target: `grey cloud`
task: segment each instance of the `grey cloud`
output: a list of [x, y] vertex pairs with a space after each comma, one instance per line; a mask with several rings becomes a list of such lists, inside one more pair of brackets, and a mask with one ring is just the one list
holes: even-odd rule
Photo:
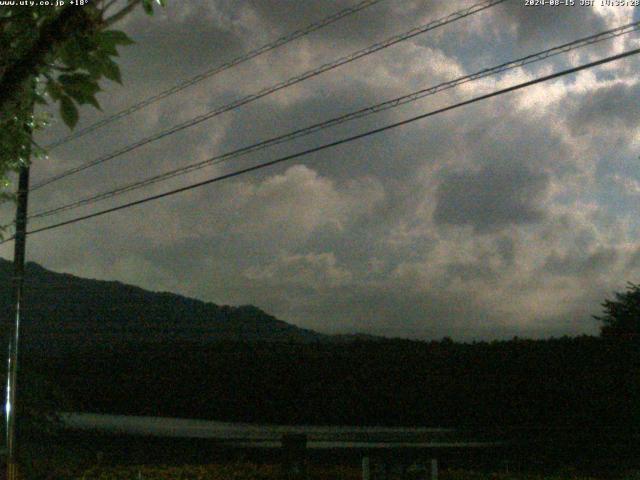
[[508, 1], [495, 10], [497, 18], [515, 29], [518, 41], [524, 43], [539, 46], [552, 44], [599, 32], [606, 29], [607, 25], [603, 18], [592, 8], [576, 5], [572, 7], [527, 6], [524, 1]]
[[469, 156], [473, 156], [474, 163], [485, 166], [496, 166], [502, 168], [538, 171], [542, 169], [560, 178], [566, 175], [572, 175], [577, 172], [578, 164], [574, 151], [574, 146], [569, 142], [560, 129], [552, 127], [557, 123], [562, 122], [566, 114], [565, 105], [552, 105], [541, 115], [519, 108], [506, 97], [502, 97], [493, 104], [487, 103], [479, 105], [465, 112], [471, 119], [467, 120], [466, 129], [460, 140], [464, 143]]
[[478, 233], [486, 233], [496, 231], [511, 225], [515, 225], [539, 222], [544, 218], [544, 212], [539, 203], [549, 181], [548, 175], [534, 172], [522, 167], [506, 168], [486, 167], [477, 172], [452, 173], [445, 175], [438, 187], [436, 195], [436, 205], [434, 213], [434, 220], [439, 225], [472, 226]]
[[640, 268], [640, 248], [636, 248], [634, 252], [630, 255], [625, 265], [628, 271], [632, 271], [637, 269]]
[[498, 278], [497, 272], [493, 269], [482, 265], [483, 264], [469, 263], [464, 263], [456, 262], [447, 265], [446, 272], [447, 270], [447, 276], [453, 279], [459, 279], [463, 281], [476, 280], [493, 281]]
[[[394, 2], [382, 2], [359, 12], [354, 15], [341, 20], [334, 26], [330, 27], [325, 31], [315, 34], [313, 38], [334, 47], [336, 49], [342, 49], [345, 42], [358, 43], [379, 40], [384, 38], [399, 28], [406, 28], [407, 23], [414, 24], [424, 18], [439, 14], [444, 8], [437, 1], [429, 4], [414, 0], [406, 0], [399, 5]], [[295, 0], [250, 0], [248, 3], [265, 24], [265, 28], [270, 28], [283, 34], [301, 27], [307, 24], [354, 5], [354, 3], [344, 0], [331, 0], [320, 2], [303, 2]], [[281, 14], [286, 11], [286, 15]]]
[[297, 299], [281, 312], [282, 317], [294, 320], [301, 318], [315, 319], [312, 327], [323, 331], [338, 332], [364, 332], [382, 335], [421, 338], [438, 338], [449, 334], [457, 338], [465, 337], [486, 320], [485, 313], [471, 296], [452, 294], [448, 292], [416, 292], [398, 287], [392, 287], [367, 283], [347, 289], [335, 289], [319, 296]]
[[514, 262], [516, 258], [516, 245], [514, 240], [507, 236], [503, 236], [505, 237], [498, 238], [495, 242], [496, 251], [497, 253], [506, 265], [511, 266]]
[[640, 96], [640, 87], [636, 85], [631, 86], [619, 82], [612, 85], [600, 88], [581, 95], [574, 95], [571, 102], [572, 106], [568, 119], [568, 125], [574, 135], [583, 135], [594, 132], [601, 133], [605, 135], [635, 132], [640, 121], [640, 108], [636, 99]]
[[[327, 292], [326, 296], [316, 298], [312, 301], [289, 304], [288, 308], [281, 311], [281, 317], [296, 320], [300, 318], [316, 319], [311, 328], [331, 332], [362, 332], [394, 337], [416, 338], [428, 340], [449, 336], [457, 340], [467, 341], [500, 338], [507, 339], [515, 336], [541, 338], [552, 336], [572, 335], [577, 331], [596, 333], [596, 326], [588, 320], [590, 311], [580, 307], [580, 313], [576, 315], [572, 313], [540, 319], [534, 322], [525, 322], [520, 318], [514, 317], [506, 319], [485, 305], [474, 293], [472, 289], [462, 292], [434, 289], [417, 292], [400, 284], [393, 288], [372, 284], [367, 284], [347, 290]], [[598, 305], [589, 303], [590, 308]]]
[[[126, 24], [120, 26], [130, 32], [136, 43], [128, 48], [127, 57], [132, 60], [141, 55], [145, 60], [144, 65], [135, 62], [136, 71], [142, 66], [146, 69], [139, 72], [150, 81], [167, 81], [176, 76], [184, 75], [183, 69], [199, 71], [206, 69], [229, 60], [234, 55], [240, 54], [244, 48], [243, 34], [247, 33], [237, 18], [238, 10], [244, 9], [235, 1], [236, 7], [231, 9], [222, 2], [180, 2], [180, 5], [169, 3], [167, 9], [159, 9], [154, 17], [150, 18], [139, 10]], [[125, 60], [124, 67], [129, 68], [132, 62]]]
[[607, 248], [601, 248], [594, 252], [586, 255], [582, 252], [574, 251], [564, 254], [553, 253], [548, 256], [542, 268], [544, 272], [554, 275], [558, 275], [571, 277], [576, 276], [583, 277], [606, 272], [614, 267], [619, 255], [615, 249]]

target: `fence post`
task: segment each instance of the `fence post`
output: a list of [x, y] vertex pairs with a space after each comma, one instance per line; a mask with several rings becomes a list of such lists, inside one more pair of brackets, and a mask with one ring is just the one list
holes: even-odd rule
[[438, 480], [438, 462], [436, 458], [432, 458], [431, 461], [431, 480]]

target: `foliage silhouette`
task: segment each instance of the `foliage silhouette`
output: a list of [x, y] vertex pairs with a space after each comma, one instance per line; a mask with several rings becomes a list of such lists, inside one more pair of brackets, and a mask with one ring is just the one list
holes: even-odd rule
[[601, 335], [604, 337], [624, 338], [637, 341], [640, 337], [640, 285], [628, 282], [626, 292], [614, 292], [614, 299], [606, 299], [602, 306], [604, 310], [603, 315], [593, 317], [602, 323], [601, 330]]
[[[9, 185], [8, 174], [29, 163], [29, 152], [35, 149], [34, 154], [41, 157], [46, 152], [32, 142], [32, 130], [44, 127], [46, 116], [34, 114], [34, 104], [58, 103], [62, 120], [72, 129], [79, 119], [78, 106], [88, 104], [100, 109], [96, 94], [101, 91], [100, 80], [105, 79], [121, 83], [120, 69], [114, 59], [118, 56], [118, 47], [133, 43], [124, 32], [109, 28], [140, 4], [149, 14], [153, 13], [153, 0], [126, 0], [111, 2], [103, 0], [96, 0], [56, 7], [49, 5], [8, 5], [0, 9], [0, 44], [7, 48], [0, 49], [0, 187], [6, 189]], [[11, 197], [7, 192], [1, 192], [3, 197]], [[161, 6], [166, 0], [155, 0]], [[111, 14], [114, 7], [118, 10]]]

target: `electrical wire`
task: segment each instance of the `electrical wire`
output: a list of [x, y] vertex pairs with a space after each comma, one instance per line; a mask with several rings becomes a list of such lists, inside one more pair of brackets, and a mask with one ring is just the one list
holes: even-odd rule
[[[114, 212], [122, 210], [204, 186], [272, 166], [290, 160], [308, 155], [393, 129], [430, 117], [468, 105], [482, 101], [567, 75], [632, 56], [640, 53], [640, 48], [638, 48], [575, 67], [567, 69], [485, 94], [400, 121], [312, 148], [239, 170], [155, 195], [89, 214], [77, 217], [26, 232], [29, 235], [58, 228]], [[0, 242], [2, 244], [16, 238], [12, 237]]]
[[469, 82], [495, 75], [577, 49], [637, 31], [640, 27], [640, 21], [638, 21], [564, 44], [467, 75], [427, 88], [380, 103], [300, 129], [238, 149], [183, 167], [178, 168], [135, 182], [72, 202], [61, 206], [37, 212], [27, 218], [32, 219], [42, 218], [88, 205], [154, 184], [207, 167], [225, 162], [269, 147], [287, 142], [340, 124], [404, 105]]
[[86, 135], [115, 121], [130, 115], [139, 110], [158, 101], [168, 97], [217, 74], [285, 45], [293, 41], [332, 24], [344, 18], [385, 0], [363, 0], [353, 6], [349, 7], [281, 37], [272, 42], [268, 43], [213, 68], [185, 80], [172, 87], [132, 105], [118, 112], [49, 144], [45, 148], [52, 150], [63, 144]]
[[148, 144], [203, 122], [221, 114], [235, 109], [311, 78], [379, 51], [427, 32], [480, 12], [504, 2], [508, 0], [486, 0], [469, 7], [458, 11], [446, 16], [387, 39], [346, 56], [266, 88], [256, 93], [247, 96], [176, 125], [168, 129], [145, 138], [106, 155], [67, 170], [42, 181], [31, 187], [32, 192], [52, 183], [113, 159]]

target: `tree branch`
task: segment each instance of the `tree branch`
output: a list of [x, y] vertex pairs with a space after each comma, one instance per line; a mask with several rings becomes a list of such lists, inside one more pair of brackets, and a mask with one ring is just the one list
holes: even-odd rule
[[11, 106], [20, 96], [24, 84], [29, 78], [37, 75], [42, 67], [45, 66], [47, 56], [57, 48], [64, 41], [80, 32], [90, 32], [97, 27], [87, 13], [85, 8], [80, 8], [69, 6], [62, 10], [58, 16], [42, 27], [37, 40], [29, 50], [16, 61], [7, 67], [0, 81], [0, 115], [4, 116], [11, 113]]
[[105, 6], [104, 4], [102, 11], [105, 12], [120, 0], [110, 0]]
[[131, 12], [137, 5], [141, 3], [141, 0], [132, 0], [128, 5], [110, 17], [105, 20], [104, 23], [105, 28], [110, 26], [120, 20]]

